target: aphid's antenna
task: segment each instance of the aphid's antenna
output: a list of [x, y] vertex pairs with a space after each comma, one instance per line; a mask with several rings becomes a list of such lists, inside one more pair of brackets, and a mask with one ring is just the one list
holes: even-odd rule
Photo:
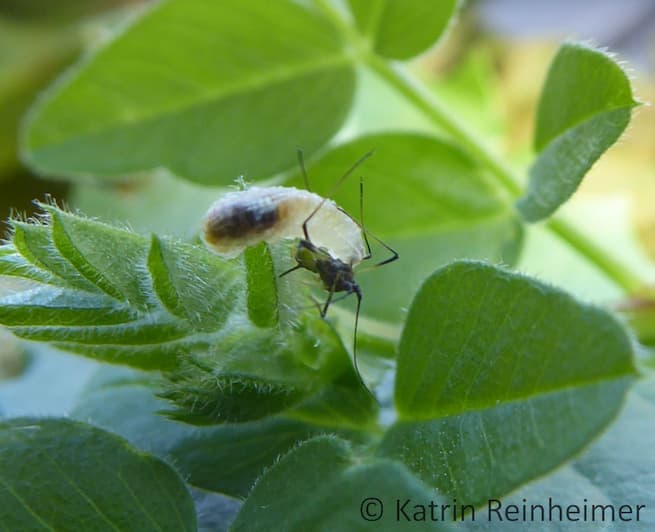
[[354, 327], [353, 350], [353, 363], [358, 379], [371, 398], [379, 405], [377, 398], [369, 388], [364, 381], [359, 369], [357, 358], [357, 338], [358, 324], [362, 297], [361, 290], [357, 284], [354, 292], [357, 298], [357, 303]]
[[355, 283], [354, 290], [336, 299], [333, 299], [334, 290], [337, 284], [337, 277], [330, 288], [327, 299], [321, 312], [321, 317], [325, 318], [328, 309], [331, 303], [336, 302], [354, 293], [357, 299], [356, 311], [354, 327], [353, 346], [353, 363], [356, 374], [360, 383], [374, 401], [379, 404], [377, 398], [365, 383], [359, 369], [357, 358], [357, 340], [358, 324], [362, 298], [361, 288]]
[[379, 238], [373, 234], [366, 230], [362, 228], [363, 233], [365, 242], [368, 249], [368, 255], [361, 260], [367, 260], [372, 257], [369, 243], [368, 242], [367, 234], [371, 236], [374, 240], [387, 249], [392, 255], [386, 259], [367, 267], [358, 269], [358, 273], [363, 273], [384, 265], [388, 264], [398, 259], [400, 254], [396, 251]]
[[311, 191], [304, 161], [304, 154], [302, 148], [297, 148], [297, 156], [298, 162], [304, 181], [305, 187], [307, 191]]
[[368, 243], [367, 234], [369, 235], [377, 242], [390, 252], [392, 256], [368, 267], [358, 270], [360, 273], [375, 268], [388, 264], [398, 259], [400, 254], [383, 241], [371, 232], [367, 230], [362, 230], [365, 237], [366, 244], [368, 248], [369, 256], [365, 257], [365, 259], [371, 259], [370, 251], [370, 247]]
[[307, 224], [311, 219], [322, 207], [329, 198], [331, 198], [348, 176], [367, 159], [373, 155], [374, 150], [371, 150], [354, 163], [336, 182], [333, 186], [328, 195], [324, 197], [320, 203], [314, 209], [303, 223], [303, 232], [306, 240], [312, 241], [310, 240], [307, 230]]

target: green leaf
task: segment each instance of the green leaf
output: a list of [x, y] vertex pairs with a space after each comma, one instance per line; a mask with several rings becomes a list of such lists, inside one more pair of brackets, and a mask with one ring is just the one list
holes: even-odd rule
[[[399, 252], [400, 258], [397, 262], [357, 276], [363, 292], [362, 313], [389, 321], [400, 321], [415, 292], [423, 281], [438, 267], [456, 258], [483, 258], [510, 263], [517, 259], [522, 239], [522, 231], [508, 199], [490, 182], [481, 168], [456, 146], [445, 141], [423, 135], [404, 133], [386, 133], [362, 137], [333, 149], [308, 167], [311, 190], [323, 195], [331, 194], [335, 181], [363, 155], [372, 150], [376, 151], [334, 194], [335, 201], [352, 216], [359, 218], [359, 175], [364, 178], [364, 219], [366, 228]], [[372, 264], [387, 258], [390, 253], [370, 238], [373, 249]], [[302, 188], [302, 180], [298, 174], [289, 183]], [[360, 266], [365, 271], [369, 262]]]
[[348, 2], [358, 28], [370, 41], [372, 50], [382, 56], [394, 59], [408, 59], [428, 49], [442, 36], [454, 14], [458, 5], [458, 0], [442, 0], [431, 2], [419, 0], [350, 0]]
[[24, 159], [37, 171], [49, 174], [76, 176], [119, 176], [163, 166], [186, 179], [206, 184], [230, 184], [238, 175], [267, 176], [293, 165], [297, 144], [312, 152], [325, 143], [341, 126], [351, 105], [354, 89], [354, 72], [349, 57], [335, 29], [311, 8], [288, 0], [269, 3], [256, 0], [228, 0], [214, 3], [206, 0], [171, 0], [155, 4], [144, 16], [68, 74], [42, 98], [31, 114], [22, 147]]
[[310, 422], [323, 422], [325, 409], [335, 425], [355, 425], [371, 419], [377, 409], [357, 379], [347, 354], [341, 342], [328, 324], [316, 316], [300, 318], [292, 328], [281, 334], [278, 330], [266, 329], [227, 332], [220, 338], [220, 357], [212, 352], [179, 358], [179, 366], [167, 376], [169, 382], [161, 396], [174, 402], [177, 408], [165, 412], [170, 417], [194, 424], [208, 424], [249, 421], [272, 415], [294, 406], [299, 406], [304, 415], [294, 415]]
[[2, 269], [3, 275], [13, 275], [51, 284], [58, 284], [62, 286], [73, 286], [85, 291], [100, 292], [99, 288], [83, 276], [68, 261], [62, 261], [59, 253], [53, 245], [51, 232], [48, 226], [14, 220], [11, 222], [13, 230], [12, 241], [14, 248], [6, 246], [6, 254], [7, 260], [11, 254], [11, 260], [4, 263]]
[[239, 306], [238, 280], [243, 280], [243, 269], [238, 263], [224, 261], [201, 247], [155, 237], [151, 240], [126, 230], [115, 228], [44, 204], [44, 224], [30, 224], [14, 221], [13, 242], [4, 246], [0, 262], [0, 273], [28, 281], [0, 299], [0, 322], [19, 336], [27, 339], [51, 342], [56, 347], [102, 360], [151, 369], [173, 368], [179, 353], [204, 352], [216, 341], [230, 312]]
[[77, 422], [61, 419], [20, 418], [0, 423], [0, 496], [3, 502], [0, 506], [0, 522], [4, 528], [12, 530], [124, 530], [131, 529], [148, 530], [157, 529], [196, 530], [196, 522], [193, 502], [181, 478], [167, 465], [155, 458], [135, 451], [124, 440], [97, 428]]
[[264, 243], [245, 249], [244, 258], [247, 276], [247, 294], [248, 314], [251, 321], [259, 327], [271, 327], [277, 324], [278, 320], [277, 310], [278, 304], [276, 276], [273, 261], [268, 246]]
[[389, 430], [381, 446], [381, 455], [400, 459], [426, 481], [445, 493], [474, 504], [503, 494], [571, 458], [609, 423], [620, 407], [624, 393], [636, 374], [630, 340], [620, 323], [605, 311], [579, 302], [560, 291], [523, 276], [477, 262], [456, 262], [436, 272], [422, 287], [412, 305], [400, 344], [394, 400], [401, 419]]
[[128, 439], [135, 447], [171, 461], [189, 483], [201, 488], [241, 498], [247, 495], [256, 479], [262, 474], [263, 470], [273, 464], [279, 455], [285, 453], [299, 442], [329, 430], [357, 440], [365, 436], [361, 432], [335, 427], [327, 429], [318, 425], [280, 417], [270, 417], [261, 421], [205, 427], [196, 427], [172, 421], [157, 414], [170, 405], [153, 395], [157, 385], [152, 379], [117, 368], [104, 368], [89, 384], [72, 413], [75, 418], [88, 421], [119, 434]]
[[145, 255], [147, 244], [141, 236], [126, 231], [118, 238], [114, 228], [101, 224], [94, 224], [93, 231], [89, 231], [88, 221], [49, 206], [46, 210], [51, 215], [51, 228], [52, 242], [60, 254], [86, 279], [107, 295], [117, 300], [122, 300], [141, 309], [146, 309], [149, 305], [149, 294], [143, 290], [139, 277], [134, 274], [131, 268], [137, 268], [141, 258]]
[[235, 423], [256, 420], [278, 413], [295, 404], [307, 395], [306, 390], [291, 387], [286, 382], [268, 381], [261, 377], [251, 377], [247, 375], [234, 375], [224, 374], [214, 375], [204, 368], [196, 373], [185, 368], [183, 377], [175, 377], [172, 384], [160, 396], [175, 403], [176, 409], [163, 411], [168, 417], [191, 424], [208, 425], [220, 423]]
[[[652, 511], [655, 500], [655, 494], [651, 488], [654, 484], [653, 476], [647, 472], [652, 472], [655, 465], [655, 457], [652, 452], [655, 441], [655, 434], [651, 429], [652, 421], [655, 417], [655, 403], [644, 394], [653, 391], [653, 378], [637, 383], [627, 396], [625, 407], [610, 428], [579, 457], [570, 465], [560, 468], [551, 474], [521, 487], [501, 500], [504, 508], [511, 504], [539, 504], [547, 506], [550, 497], [553, 503], [565, 508], [572, 503], [582, 508], [586, 503], [588, 515], [587, 522], [591, 523], [593, 514], [595, 527], [612, 522], [630, 526], [627, 520], [621, 521], [620, 508], [625, 505], [633, 508], [630, 513], [624, 508], [624, 518], [631, 518], [633, 527], [638, 521], [637, 528], [650, 529], [655, 525], [655, 518]], [[552, 522], [534, 523], [529, 529], [542, 530], [552, 530]], [[601, 508], [606, 505], [614, 505], [614, 520], [610, 508]], [[496, 517], [492, 524], [497, 528], [502, 527]], [[637, 522], [637, 505], [642, 506]], [[603, 511], [606, 517], [601, 521]], [[580, 521], [584, 520], [580, 511]], [[556, 508], [553, 515], [558, 516]]]
[[[370, 527], [379, 530], [399, 530], [399, 521], [396, 517], [396, 501], [410, 500], [414, 504], [423, 504], [426, 508], [431, 501], [436, 504], [437, 498], [431, 489], [422, 483], [400, 464], [385, 460], [373, 460], [361, 461], [352, 451], [347, 443], [337, 438], [323, 436], [307, 441], [286, 455], [260, 478], [238, 515], [233, 525], [234, 531], [282, 530], [293, 531], [316, 530], [362, 530]], [[424, 523], [412, 522], [412, 530], [434, 530], [449, 529], [444, 523], [432, 523], [429, 518]]]
[[575, 385], [582, 386], [635, 374], [630, 341], [621, 325], [605, 310], [579, 302], [563, 292], [526, 277], [479, 262], [462, 261], [454, 263], [438, 271], [423, 285], [413, 302], [400, 344], [396, 388], [396, 405], [403, 419], [423, 419], [459, 411], [491, 406], [490, 397], [498, 397], [510, 401]]
[[636, 106], [629, 79], [619, 64], [606, 53], [579, 43], [567, 43], [562, 46], [551, 64], [539, 104], [535, 134], [535, 146], [539, 155], [530, 170], [530, 178], [526, 194], [517, 202], [517, 207], [524, 218], [529, 221], [538, 221], [549, 216], [574, 193], [584, 176], [605, 151], [618, 139], [630, 121], [632, 108]]
[[369, 393], [360, 386], [355, 386], [349, 373], [346, 377], [325, 388], [315, 395], [309, 398], [293, 408], [284, 413], [288, 417], [308, 423], [340, 430], [367, 431], [375, 432], [378, 428], [376, 424], [377, 420], [378, 405]]
[[171, 418], [194, 424], [213, 424], [227, 422], [243, 422], [259, 419], [281, 411], [296, 403], [308, 395], [320, 380], [320, 375], [313, 374], [304, 366], [297, 364], [295, 354], [288, 344], [282, 343], [276, 333], [268, 329], [261, 331], [253, 331], [247, 334], [240, 330], [221, 339], [221, 356], [218, 360], [214, 353], [202, 356], [180, 358], [178, 368], [167, 377], [170, 381], [160, 396], [174, 402], [176, 409], [164, 411]]
[[[271, 257], [254, 257], [247, 267], [263, 269], [256, 278], [247, 275], [240, 260], [225, 261], [204, 248], [154, 236], [150, 239], [45, 205], [44, 224], [15, 223], [14, 242], [1, 247], [0, 271], [27, 282], [0, 299], [0, 322], [21, 338], [49, 342], [55, 347], [98, 359], [145, 369], [173, 370], [165, 375], [170, 382], [162, 394], [176, 405], [168, 415], [195, 424], [252, 421], [309, 401], [303, 419], [321, 420], [325, 409], [354, 425], [375, 415], [377, 407], [364, 397], [364, 407], [351, 411], [350, 403], [365, 391], [357, 378], [351, 361], [334, 329], [314, 312], [286, 312], [276, 327], [259, 328], [247, 319], [254, 314], [258, 320], [278, 315], [276, 278]], [[286, 295], [285, 305], [295, 305], [301, 294], [289, 295], [288, 281], [283, 280], [281, 293]]]

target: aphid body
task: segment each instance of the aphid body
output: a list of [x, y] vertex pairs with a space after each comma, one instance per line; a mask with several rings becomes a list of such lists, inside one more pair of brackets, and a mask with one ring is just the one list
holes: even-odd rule
[[[318, 274], [322, 282], [324, 287], [330, 294], [330, 299], [334, 292], [345, 292], [348, 294], [356, 294], [359, 300], [361, 300], [361, 290], [354, 278], [354, 274], [353, 265], [338, 258], [331, 255], [327, 249], [316, 247], [310, 240], [302, 238], [298, 243], [294, 255], [297, 265], [293, 268], [284, 274], [299, 268], [303, 268]], [[322, 313], [323, 317], [327, 310], [328, 302]]]
[[[362, 261], [367, 255], [360, 226], [332, 201], [309, 191], [288, 187], [277, 186], [273, 187], [252, 187], [245, 190], [227, 193], [212, 204], [203, 221], [203, 233], [206, 244], [216, 252], [228, 258], [235, 257], [247, 247], [263, 241], [271, 243], [284, 239], [305, 239], [303, 224], [313, 214], [306, 227], [311, 236], [311, 241], [316, 249], [324, 248], [328, 257], [336, 258], [352, 267]], [[303, 262], [303, 267], [320, 274], [319, 270], [308, 266], [313, 262], [308, 258]]]

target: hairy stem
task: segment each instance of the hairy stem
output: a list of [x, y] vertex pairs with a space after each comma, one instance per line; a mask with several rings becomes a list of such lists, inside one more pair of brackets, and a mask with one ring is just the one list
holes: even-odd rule
[[490, 169], [503, 186], [516, 198], [521, 194], [520, 180], [508, 166], [484, 144], [484, 142], [441, 102], [431, 94], [418, 82], [412, 78], [403, 70], [390, 64], [390, 62], [372, 53], [365, 55], [365, 63], [416, 107], [422, 111], [434, 124], [452, 136], [463, 149]]
[[625, 291], [628, 295], [637, 293], [643, 289], [647, 283], [643, 280], [629, 268], [618, 261], [608, 252], [597, 245], [573, 225], [557, 217], [553, 217], [547, 223], [547, 227], [587, 259]]
[[[506, 162], [490, 149], [480, 137], [454, 114], [419, 82], [409, 75], [404, 69], [377, 55], [371, 50], [369, 40], [358, 33], [327, 0], [315, 0], [316, 4], [340, 29], [356, 51], [356, 56], [430, 119], [432, 123], [446, 132], [464, 149], [492, 172], [496, 179], [513, 198], [519, 198], [523, 194], [522, 180]], [[636, 293], [647, 284], [630, 267], [601, 247], [569, 223], [554, 216], [546, 223], [546, 227], [557, 235], [619, 286], [628, 294]]]
[[[393, 66], [387, 61], [369, 52], [365, 57], [365, 61], [371, 68], [409, 101], [424, 112], [433, 123], [447, 132], [470, 154], [493, 173], [499, 182], [515, 199], [522, 194], [520, 179], [513, 170], [488, 148], [480, 138], [448, 110], [446, 106], [406, 74]], [[623, 264], [608, 252], [600, 247], [570, 224], [564, 220], [554, 217], [547, 222], [546, 227], [551, 230], [605, 274], [627, 293], [634, 293], [647, 284], [627, 266]]]

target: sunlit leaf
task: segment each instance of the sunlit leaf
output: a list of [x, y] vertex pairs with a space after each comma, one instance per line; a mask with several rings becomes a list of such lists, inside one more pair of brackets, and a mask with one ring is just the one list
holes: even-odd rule
[[154, 4], [148, 12], [111, 42], [86, 59], [44, 95], [31, 114], [23, 144], [24, 159], [41, 173], [72, 176], [119, 176], [164, 166], [178, 175], [205, 184], [231, 183], [237, 175], [267, 176], [292, 165], [297, 144], [310, 152], [321, 146], [340, 127], [348, 111], [354, 90], [354, 73], [350, 59], [334, 27], [310, 7], [286, 0], [270, 3], [253, 0], [231, 0], [215, 2], [204, 0], [170, 0]]
[[630, 121], [632, 108], [637, 104], [633, 97], [630, 81], [621, 66], [607, 53], [578, 43], [567, 43], [561, 47], [551, 66], [543, 89], [538, 111], [535, 135], [535, 146], [539, 155], [530, 170], [530, 179], [526, 193], [516, 205], [526, 221], [536, 221], [548, 217], [575, 192], [587, 171], [620, 136]]

